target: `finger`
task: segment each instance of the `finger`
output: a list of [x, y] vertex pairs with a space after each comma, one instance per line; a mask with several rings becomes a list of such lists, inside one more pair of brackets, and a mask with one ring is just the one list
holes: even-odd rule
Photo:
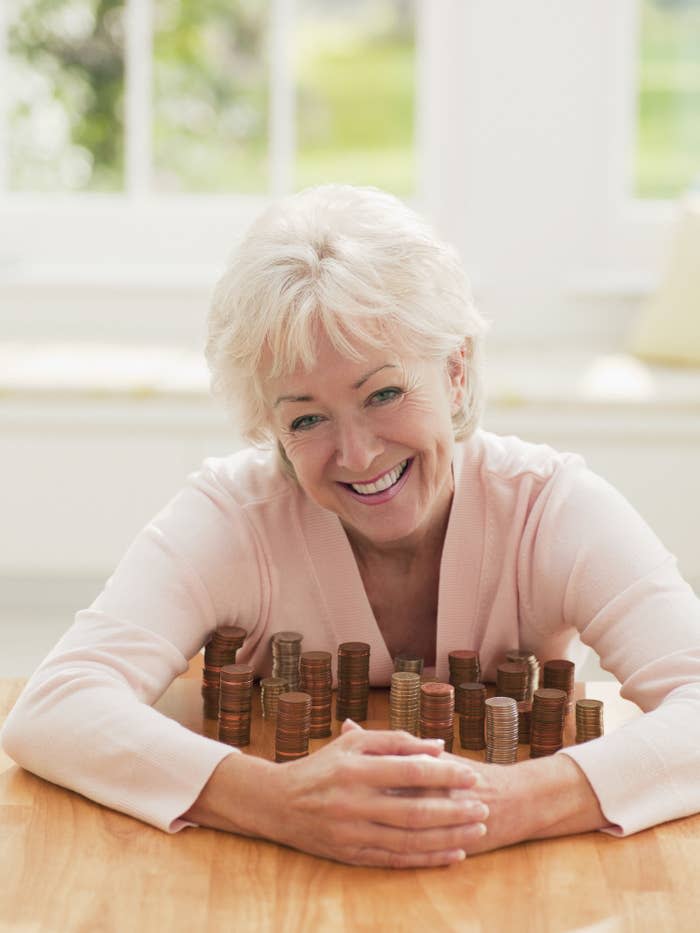
[[422, 754], [401, 756], [387, 755], [380, 756], [368, 755], [349, 756], [344, 764], [349, 773], [349, 777], [356, 783], [363, 783], [380, 788], [427, 788], [468, 789], [474, 786], [476, 779], [476, 774], [467, 764], [448, 761]]
[[467, 851], [483, 838], [487, 831], [485, 823], [477, 822], [455, 827], [443, 827], [419, 830], [394, 828], [376, 824], [363, 830], [363, 836], [369, 845], [401, 854], [439, 852], [456, 849]]
[[463, 826], [469, 823], [483, 822], [489, 817], [489, 809], [479, 798], [454, 800], [447, 797], [423, 797], [419, 798], [393, 797], [380, 794], [364, 800], [358, 808], [358, 815], [366, 820], [395, 828], [416, 829]]
[[443, 867], [462, 862], [466, 856], [464, 849], [454, 849], [441, 852], [415, 853], [399, 853], [368, 847], [359, 851], [356, 857], [351, 860], [351, 864], [401, 869], [406, 868], [431, 867]]
[[357, 750], [365, 754], [386, 755], [406, 755], [427, 754], [437, 757], [444, 753], [444, 742], [440, 739], [422, 739], [401, 730], [366, 730], [359, 728], [357, 730], [349, 729], [342, 737]]
[[362, 726], [357, 723], [350, 718], [346, 718], [342, 724], [341, 729], [341, 734], [345, 734], [349, 732], [354, 732], [358, 731], [362, 732], [365, 731]]

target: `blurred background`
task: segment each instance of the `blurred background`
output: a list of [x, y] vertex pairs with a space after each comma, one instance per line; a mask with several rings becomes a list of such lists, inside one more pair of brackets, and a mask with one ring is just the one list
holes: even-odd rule
[[0, 675], [27, 675], [103, 583], [134, 535], [208, 455], [225, 455], [242, 442], [209, 397], [202, 348], [209, 295], [224, 262], [250, 221], [273, 197], [327, 180], [380, 186], [407, 200], [461, 251], [479, 305], [490, 321], [487, 429], [578, 452], [625, 494], [677, 556], [684, 576], [700, 590], [699, 499], [700, 450], [700, 0], [592, 0], [574, 5], [545, 0], [226, 0], [0, 0]]

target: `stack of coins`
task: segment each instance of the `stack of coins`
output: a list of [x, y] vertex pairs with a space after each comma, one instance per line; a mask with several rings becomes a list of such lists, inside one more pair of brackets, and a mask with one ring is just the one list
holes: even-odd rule
[[450, 684], [438, 682], [421, 683], [420, 724], [420, 734], [422, 738], [442, 738], [445, 743], [445, 750], [449, 752], [452, 750], [454, 731], [454, 687]]
[[531, 721], [530, 757], [535, 758], [552, 754], [563, 747], [563, 731], [566, 712], [567, 695], [564, 691], [550, 688], [540, 688], [534, 693]]
[[480, 750], [485, 748], [484, 732], [486, 689], [486, 685], [479, 683], [465, 683], [457, 686], [456, 691], [456, 711], [459, 715], [460, 744], [462, 748], [472, 750]]
[[299, 692], [287, 692], [281, 694], [278, 699], [278, 711], [276, 727], [275, 761], [280, 762], [291, 761], [308, 755], [311, 714], [311, 698], [307, 693]]
[[450, 674], [449, 681], [455, 688], [463, 683], [474, 682], [479, 682], [480, 678], [480, 668], [478, 652], [470, 650], [455, 650], [449, 652], [448, 657]]
[[421, 681], [419, 673], [404, 671], [397, 671], [392, 674], [390, 694], [390, 729], [403, 729], [414, 735], [418, 735], [420, 715]]
[[221, 670], [220, 687], [219, 741], [236, 746], [244, 746], [250, 743], [251, 702], [254, 671], [251, 666], [243, 664], [225, 665]]
[[496, 691], [497, 695], [511, 698], [519, 702], [528, 699], [529, 668], [525, 662], [513, 662], [505, 661], [497, 667], [497, 684]]
[[336, 705], [336, 718], [341, 721], [349, 717], [358, 722], [366, 719], [369, 693], [369, 669], [370, 645], [362, 642], [347, 642], [339, 645], [338, 652], [338, 685]]
[[516, 662], [524, 661], [528, 666], [529, 674], [527, 699], [531, 701], [535, 690], [539, 688], [540, 676], [540, 664], [534, 652], [525, 650], [514, 650], [506, 652], [505, 661]]
[[517, 759], [518, 735], [518, 718], [517, 703], [513, 698], [497, 696], [486, 700], [486, 762], [505, 765], [514, 763]]
[[281, 631], [272, 635], [271, 639], [273, 664], [272, 669], [272, 676], [286, 680], [290, 691], [297, 691], [299, 687], [299, 660], [303, 635], [293, 631]]
[[603, 702], [595, 699], [581, 699], [576, 702], [576, 742], [581, 743], [602, 736], [604, 731], [603, 724]]
[[270, 677], [260, 680], [260, 690], [262, 713], [263, 719], [276, 719], [277, 713], [278, 699], [280, 694], [288, 691], [288, 684], [283, 678], [275, 677]]
[[205, 647], [202, 686], [201, 690], [205, 717], [214, 719], [218, 718], [219, 710], [220, 676], [222, 667], [235, 663], [237, 650], [242, 646], [246, 636], [246, 630], [237, 626], [222, 626], [213, 633], [212, 637]]
[[543, 684], [546, 688], [562, 690], [567, 694], [567, 701], [566, 712], [570, 712], [573, 708], [573, 698], [575, 682], [575, 666], [573, 661], [563, 659], [545, 661], [543, 668]]
[[330, 652], [322, 651], [311, 651], [300, 654], [300, 690], [311, 695], [310, 738], [323, 738], [331, 735], [332, 674], [331, 667], [332, 656]]
[[518, 716], [518, 740], [519, 744], [529, 744], [531, 735], [531, 724], [532, 702], [528, 700], [517, 702]]
[[394, 672], [408, 672], [422, 674], [424, 665], [424, 659], [416, 655], [408, 653], [400, 653], [395, 656], [394, 661]]

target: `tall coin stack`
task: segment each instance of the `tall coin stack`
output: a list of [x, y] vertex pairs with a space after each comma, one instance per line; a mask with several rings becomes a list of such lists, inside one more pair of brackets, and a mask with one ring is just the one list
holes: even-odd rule
[[244, 746], [250, 744], [251, 701], [254, 672], [251, 666], [243, 664], [225, 665], [221, 671], [220, 686], [219, 741], [235, 746]]
[[263, 678], [260, 682], [260, 692], [262, 712], [263, 719], [276, 720], [278, 700], [280, 694], [288, 691], [288, 684], [283, 678], [277, 677]]
[[330, 652], [322, 651], [311, 651], [300, 654], [300, 690], [311, 695], [310, 738], [323, 738], [331, 735], [332, 673], [331, 668], [332, 656]]
[[486, 762], [505, 765], [514, 763], [517, 759], [518, 735], [518, 718], [517, 703], [513, 698], [497, 696], [486, 700]]
[[525, 650], [514, 650], [506, 652], [505, 661], [516, 662], [524, 661], [528, 666], [529, 673], [528, 684], [528, 694], [527, 699], [531, 701], [535, 690], [539, 688], [540, 682], [540, 664], [534, 652]]
[[480, 750], [486, 747], [484, 736], [485, 718], [486, 685], [480, 683], [465, 683], [457, 686], [455, 696], [456, 711], [459, 717], [460, 744], [462, 748], [472, 750]]
[[575, 683], [575, 666], [573, 661], [563, 659], [545, 661], [543, 668], [543, 686], [547, 688], [562, 690], [567, 694], [567, 698], [566, 713], [571, 712], [573, 708], [573, 698]]
[[222, 667], [235, 663], [237, 650], [243, 645], [247, 633], [245, 629], [237, 626], [222, 626], [213, 633], [212, 637], [205, 647], [202, 683], [201, 691], [203, 700], [204, 714], [206, 718], [217, 719], [219, 714], [220, 675]]
[[445, 745], [445, 751], [452, 752], [454, 729], [454, 687], [450, 684], [438, 682], [425, 682], [421, 684], [420, 723], [420, 734], [422, 738], [443, 738]]
[[336, 719], [340, 721], [350, 718], [357, 722], [365, 720], [367, 716], [369, 689], [369, 669], [370, 645], [362, 642], [347, 642], [339, 645], [338, 652], [338, 683], [336, 705]]
[[421, 682], [419, 672], [395, 671], [392, 675], [390, 693], [390, 728], [404, 730], [414, 735], [418, 735], [420, 716]]
[[449, 668], [450, 672], [449, 681], [455, 688], [463, 683], [474, 682], [479, 682], [480, 678], [480, 668], [478, 652], [471, 650], [455, 650], [449, 652], [448, 656]]
[[497, 668], [497, 678], [496, 695], [512, 698], [518, 702], [528, 699], [529, 668], [525, 662], [511, 662], [507, 661], [500, 664]]
[[566, 711], [567, 696], [564, 691], [550, 688], [540, 688], [534, 693], [531, 721], [530, 757], [535, 758], [553, 754], [563, 747], [563, 733]]
[[595, 699], [578, 699], [576, 703], [576, 742], [581, 743], [602, 736], [604, 732], [603, 723], [603, 702]]
[[299, 660], [301, 652], [301, 643], [304, 635], [294, 631], [281, 631], [272, 635], [271, 639], [273, 663], [272, 668], [272, 676], [281, 678], [287, 681], [289, 691], [297, 691], [299, 687]]
[[517, 701], [518, 717], [518, 727], [519, 731], [518, 740], [519, 744], [529, 744], [531, 735], [531, 726], [532, 704], [531, 700]]
[[291, 761], [308, 755], [311, 718], [311, 698], [307, 693], [299, 692], [288, 692], [280, 695], [278, 699], [278, 709], [276, 729], [275, 761], [280, 762]]
[[408, 653], [399, 653], [394, 658], [394, 672], [406, 672], [422, 674], [424, 665], [424, 660], [422, 657]]

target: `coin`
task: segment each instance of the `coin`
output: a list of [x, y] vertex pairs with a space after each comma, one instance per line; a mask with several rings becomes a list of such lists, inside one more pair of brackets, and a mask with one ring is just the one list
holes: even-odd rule
[[549, 688], [540, 688], [534, 692], [531, 717], [530, 757], [534, 758], [552, 754], [563, 747], [563, 733], [566, 711], [567, 695], [565, 691]]
[[260, 682], [260, 691], [262, 714], [263, 718], [272, 720], [276, 719], [278, 700], [280, 694], [288, 691], [289, 687], [285, 679], [278, 677], [263, 678]]
[[223, 666], [235, 663], [237, 650], [243, 645], [247, 633], [245, 629], [238, 626], [222, 626], [215, 630], [209, 642], [205, 645], [202, 675], [202, 694], [205, 718], [217, 719], [219, 714], [220, 673]]
[[582, 743], [599, 737], [604, 734], [603, 717], [603, 702], [595, 699], [578, 699], [576, 703], [575, 711], [576, 719], [576, 743]]
[[462, 683], [473, 682], [479, 682], [481, 674], [478, 651], [464, 649], [462, 650], [453, 650], [448, 653], [448, 660], [450, 673], [449, 678], [451, 684], [455, 687]]
[[543, 687], [562, 690], [567, 694], [567, 699], [566, 712], [570, 712], [573, 708], [573, 696], [575, 684], [575, 663], [567, 659], [554, 659], [545, 662], [543, 666]]
[[471, 750], [480, 750], [486, 748], [485, 737], [485, 712], [486, 686], [481, 683], [464, 683], [457, 686], [455, 693], [455, 699], [456, 711], [459, 716], [460, 747]]
[[485, 701], [486, 713], [486, 762], [505, 765], [514, 763], [517, 759], [518, 733], [518, 717], [517, 702], [509, 697], [496, 696]]
[[250, 743], [251, 703], [254, 672], [251, 666], [243, 664], [234, 664], [222, 666], [220, 680], [219, 741], [236, 746], [244, 746]]
[[331, 736], [331, 712], [332, 688], [331, 653], [324, 651], [309, 651], [301, 654], [300, 659], [300, 691], [310, 694], [311, 700], [310, 725], [310, 735], [313, 739]]
[[277, 762], [284, 762], [294, 760], [308, 755], [311, 720], [311, 696], [304, 692], [295, 691], [281, 694], [278, 700], [278, 712], [276, 724], [275, 747], [275, 758]]
[[272, 657], [272, 676], [286, 680], [290, 691], [298, 691], [299, 681], [299, 660], [301, 652], [301, 643], [304, 636], [298, 632], [285, 630], [274, 633], [271, 637]]
[[526, 650], [511, 650], [505, 653], [505, 660], [513, 662], [524, 661], [528, 666], [529, 673], [528, 684], [528, 694], [527, 699], [531, 701], [535, 690], [539, 688], [540, 683], [540, 664], [534, 652]]
[[422, 674], [424, 665], [424, 659], [420, 656], [408, 653], [399, 653], [394, 658], [394, 668], [395, 672], [408, 672]]
[[445, 751], [452, 751], [454, 732], [454, 687], [450, 684], [438, 682], [423, 682], [420, 688], [420, 735], [424, 738], [442, 738], [445, 743]]
[[421, 686], [420, 676], [417, 672], [401, 671], [395, 671], [392, 675], [390, 693], [390, 729], [402, 729], [418, 736], [419, 731]]
[[362, 642], [346, 642], [339, 645], [338, 650], [338, 685], [336, 701], [336, 719], [340, 721], [350, 718], [357, 722], [366, 720], [369, 692], [369, 673], [370, 645]]
[[506, 661], [497, 666], [497, 683], [496, 690], [498, 695], [512, 698], [517, 702], [526, 700], [528, 696], [529, 670], [527, 663], [523, 661], [513, 662]]

